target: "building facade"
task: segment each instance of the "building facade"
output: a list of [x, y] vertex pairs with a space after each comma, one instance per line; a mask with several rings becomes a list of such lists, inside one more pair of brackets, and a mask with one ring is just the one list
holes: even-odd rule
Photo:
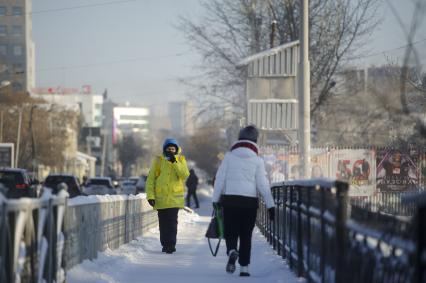
[[82, 86], [81, 89], [75, 88], [52, 87], [46, 88], [33, 88], [30, 94], [34, 97], [43, 99], [49, 103], [67, 106], [73, 105], [77, 106], [84, 118], [83, 127], [102, 127], [103, 123], [103, 116], [102, 112], [103, 106], [103, 94], [93, 94], [90, 86]]
[[[136, 143], [140, 144], [143, 149], [147, 151], [152, 147], [152, 141], [150, 119], [150, 113], [149, 108], [126, 105], [127, 106], [118, 106], [113, 108], [113, 121], [112, 134], [111, 136], [113, 145], [118, 145], [124, 137], [132, 136]], [[118, 148], [114, 151], [115, 155], [112, 157], [114, 162], [113, 168], [115, 172], [121, 173], [122, 176], [135, 176], [140, 175], [144, 167], [149, 166], [149, 161], [150, 157], [146, 154], [129, 168], [124, 168], [120, 162], [120, 157], [118, 152]]]
[[151, 106], [151, 124], [153, 132], [163, 131], [168, 133], [169, 135], [178, 137], [179, 136], [190, 136], [195, 133], [196, 125], [196, 109], [195, 105], [191, 102], [187, 101], [177, 101], [175, 102], [171, 102], [159, 105], [155, 105]]
[[149, 108], [144, 107], [118, 106], [113, 108], [114, 124], [114, 130], [113, 134], [115, 140], [118, 136], [135, 135], [143, 139], [147, 139], [150, 132], [149, 114], [150, 114]]
[[29, 91], [35, 86], [35, 49], [32, 37], [32, 24], [31, 15], [32, 7], [31, 0], [0, 0], [0, 82], [6, 81], [10, 82], [14, 91]]

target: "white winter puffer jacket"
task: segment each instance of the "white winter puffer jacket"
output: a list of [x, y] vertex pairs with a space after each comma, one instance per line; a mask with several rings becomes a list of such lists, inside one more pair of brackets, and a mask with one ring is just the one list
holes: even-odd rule
[[[253, 149], [258, 150], [256, 143], [246, 140], [238, 140], [233, 146], [234, 149], [226, 154], [217, 172], [215, 181], [212, 202], [218, 202], [222, 194], [227, 195], [257, 198], [258, 191], [264, 199], [268, 208], [274, 207], [274, 202], [266, 175], [264, 162]], [[240, 144], [244, 145], [239, 147]], [[245, 144], [249, 146], [244, 146]]]

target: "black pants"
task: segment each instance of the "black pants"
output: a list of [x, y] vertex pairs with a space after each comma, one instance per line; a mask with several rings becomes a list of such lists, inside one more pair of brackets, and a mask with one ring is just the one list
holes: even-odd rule
[[[224, 234], [226, 242], [227, 253], [233, 249], [239, 251], [239, 264], [243, 266], [247, 266], [250, 262], [251, 250], [251, 242], [252, 234], [255, 224], [257, 212], [257, 208], [244, 208], [224, 206], [223, 208], [224, 218]], [[239, 240], [239, 249], [237, 248], [238, 244], [238, 238]]]
[[176, 243], [177, 233], [178, 218], [178, 214], [179, 208], [168, 208], [166, 209], [159, 209], [158, 214], [160, 234], [160, 242], [163, 247], [171, 247], [169, 246], [175, 247]]
[[199, 208], [199, 202], [196, 194], [196, 190], [188, 190], [186, 197], [186, 206], [190, 207], [190, 200], [191, 196], [193, 197], [196, 205], [196, 208]]

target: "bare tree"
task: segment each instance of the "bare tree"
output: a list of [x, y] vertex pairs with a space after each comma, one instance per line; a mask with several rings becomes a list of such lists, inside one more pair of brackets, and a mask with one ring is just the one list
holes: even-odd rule
[[122, 166], [122, 176], [130, 176], [130, 172], [131, 166], [136, 164], [137, 161], [144, 153], [141, 145], [136, 140], [132, 135], [128, 135], [123, 137], [123, 139], [119, 141], [118, 148], [118, 153], [120, 162]]
[[[226, 105], [231, 105], [236, 113], [242, 115], [246, 104], [244, 87], [246, 75], [245, 70], [237, 69], [236, 65], [243, 58], [269, 48], [270, 36], [270, 25], [273, 20], [277, 22], [277, 29], [276, 42], [281, 44], [298, 39], [300, 15], [300, 1], [294, 0], [270, 0], [266, 1], [252, 0], [211, 0], [202, 2], [206, 14], [199, 23], [188, 17], [181, 17], [178, 27], [195, 50], [201, 55], [202, 63], [197, 68], [199, 75], [191, 78], [183, 78], [182, 82], [194, 88], [190, 95], [201, 104], [201, 113], [218, 113]], [[311, 55], [312, 113], [315, 114], [319, 108], [329, 98], [333, 76], [341, 67], [346, 57], [352, 55], [354, 51], [378, 23], [376, 13], [379, 0], [312, 0], [310, 7], [310, 43]]]
[[[393, 6], [389, 0], [388, 3], [395, 17], [398, 21], [400, 26], [404, 32], [406, 37], [407, 45], [402, 63], [402, 68], [400, 74], [400, 92], [399, 94], [402, 107], [403, 113], [413, 120], [416, 128], [423, 142], [426, 137], [426, 118], [423, 116], [426, 111], [426, 106], [424, 103], [426, 96], [426, 74], [423, 69], [419, 55], [414, 43], [415, 38], [419, 28], [424, 20], [424, 17], [426, 13], [426, 2], [423, 0], [413, 0], [414, 9], [410, 24], [408, 28], [405, 26], [394, 6]], [[417, 105], [414, 103], [415, 107], [409, 107], [414, 104], [410, 102], [410, 96], [412, 97], [416, 95], [416, 93], [421, 95], [423, 99], [423, 104]], [[418, 109], [419, 105], [421, 109]]]
[[[317, 133], [316, 140], [316, 145], [363, 146], [369, 145], [380, 146], [406, 146], [415, 132], [415, 124], [412, 118], [404, 113], [399, 97], [401, 67], [393, 64], [388, 64], [382, 66], [372, 67], [367, 70], [347, 70], [340, 74], [341, 78], [339, 86], [332, 90], [338, 95], [324, 103], [316, 124]], [[364, 81], [367, 76], [369, 81]]]
[[[77, 132], [78, 124], [77, 126], [78, 115], [76, 112], [57, 106], [54, 108], [41, 100], [31, 98], [26, 93], [5, 93], [0, 96], [0, 110], [2, 119], [1, 124], [2, 141], [14, 143], [16, 148], [18, 133], [20, 130], [20, 140], [18, 162], [19, 167], [30, 169], [35, 165], [42, 165], [59, 168], [63, 167], [65, 160], [64, 154], [69, 145], [71, 132]], [[19, 115], [21, 118], [21, 128], [18, 127]]]
[[[338, 95], [334, 99], [323, 104], [323, 113], [329, 113], [325, 116], [320, 117], [318, 129], [318, 144], [328, 143], [342, 145], [367, 145], [404, 147], [414, 145], [421, 146], [426, 144], [426, 76], [416, 43], [424, 41], [414, 41], [426, 12], [426, 2], [422, 0], [412, 0], [413, 12], [410, 25], [406, 27], [393, 5], [388, 2], [394, 15], [402, 29], [407, 43], [401, 59], [387, 59], [387, 64], [377, 67], [372, 67], [367, 70], [347, 70], [340, 75], [347, 86], [345, 89], [334, 89]], [[368, 83], [359, 78], [368, 77]], [[346, 72], [348, 76], [344, 76]]]
[[219, 164], [219, 155], [227, 150], [227, 143], [220, 131], [222, 126], [219, 121], [212, 121], [204, 126], [192, 136], [184, 138], [182, 141], [185, 152], [185, 156], [189, 159], [195, 161], [198, 167], [202, 169], [212, 177], [215, 175]]

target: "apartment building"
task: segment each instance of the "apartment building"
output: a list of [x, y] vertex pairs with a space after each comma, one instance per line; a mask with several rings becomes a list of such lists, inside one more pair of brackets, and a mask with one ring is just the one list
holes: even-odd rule
[[29, 91], [35, 86], [35, 50], [34, 43], [32, 39], [32, 22], [31, 15], [32, 7], [31, 0], [0, 0], [0, 82], [9, 81], [14, 91]]

